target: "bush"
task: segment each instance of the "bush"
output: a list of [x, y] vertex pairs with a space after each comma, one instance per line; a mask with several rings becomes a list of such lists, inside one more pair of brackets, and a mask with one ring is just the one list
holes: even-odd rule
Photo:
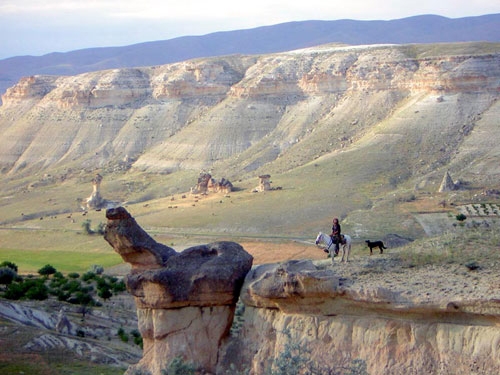
[[466, 215], [463, 214], [463, 213], [459, 213], [461, 214], [456, 215], [456, 220], [460, 221], [461, 222], [465, 221], [467, 219]]
[[191, 364], [186, 363], [181, 357], [175, 357], [170, 363], [166, 370], [161, 370], [161, 374], [164, 375], [194, 375], [196, 370], [196, 368]]
[[82, 227], [85, 233], [89, 235], [95, 234], [94, 233], [94, 232], [91, 228], [91, 221], [89, 218], [82, 223]]
[[6, 267], [11, 269], [17, 273], [18, 271], [18, 266], [15, 264], [9, 261], [5, 261], [1, 263], [0, 264], [0, 268]]
[[18, 300], [25, 296], [24, 295], [25, 291], [24, 291], [21, 283], [11, 283], [8, 287], [6, 291], [4, 292], [3, 297], [10, 300]]
[[[44, 300], [48, 298], [48, 289], [45, 285], [42, 280], [39, 281], [37, 280], [27, 289], [25, 293], [25, 297], [28, 299], [35, 300], [40, 300], [38, 301]], [[24, 283], [26, 284], [30, 282], [29, 281]]]
[[120, 327], [117, 333], [117, 334], [123, 342], [127, 343], [129, 340], [129, 336], [125, 333], [124, 329]]
[[113, 295], [111, 291], [110, 291], [108, 287], [106, 287], [98, 289], [98, 296], [103, 299], [106, 300], [112, 297]]
[[1, 267], [0, 270], [0, 284], [6, 285], [11, 284], [14, 280], [16, 278], [17, 274], [12, 268], [8, 267]]
[[91, 273], [93, 273], [97, 275], [101, 275], [104, 271], [104, 270], [103, 266], [99, 265], [92, 265], [89, 271]]
[[43, 276], [47, 276], [55, 274], [57, 271], [52, 265], [48, 264], [39, 269], [38, 272], [39, 274]]
[[82, 276], [82, 280], [87, 282], [91, 280], [96, 279], [96, 274], [93, 272], [89, 272], [91, 271], [87, 272]]

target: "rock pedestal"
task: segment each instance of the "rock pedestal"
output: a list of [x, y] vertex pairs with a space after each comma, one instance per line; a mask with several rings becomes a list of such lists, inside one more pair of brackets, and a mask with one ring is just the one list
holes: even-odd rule
[[106, 210], [108, 221], [104, 238], [124, 260], [132, 265], [131, 271], [125, 279], [128, 291], [134, 296], [137, 308], [139, 327], [144, 343], [144, 354], [140, 362], [128, 370], [127, 374], [149, 371], [152, 375], [160, 375], [177, 356], [186, 362], [194, 364], [197, 369], [206, 373], [215, 373], [220, 342], [227, 335], [232, 324], [235, 307], [245, 276], [252, 266], [253, 258], [239, 244], [232, 242], [218, 242], [189, 248], [179, 253], [167, 246], [158, 243], [144, 231], [123, 207]]
[[86, 204], [88, 209], [98, 209], [103, 207], [105, 201], [104, 200], [101, 195], [100, 190], [100, 185], [102, 181], [102, 177], [99, 173], [93, 178], [92, 183], [93, 187], [93, 191], [90, 197], [86, 199]]

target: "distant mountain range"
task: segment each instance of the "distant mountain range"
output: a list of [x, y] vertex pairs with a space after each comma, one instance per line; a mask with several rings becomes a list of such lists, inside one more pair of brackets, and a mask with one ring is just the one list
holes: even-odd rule
[[39, 74], [58, 75], [73, 75], [85, 72], [116, 68], [161, 65], [196, 58], [235, 54], [261, 54], [279, 52], [335, 42], [352, 45], [377, 44], [436, 43], [445, 42], [480, 41], [500, 42], [500, 13], [480, 16], [453, 19], [434, 15], [424, 15], [388, 21], [364, 21], [348, 20], [292, 22], [250, 29], [213, 33], [201, 36], [187, 36], [166, 40], [141, 43], [122, 47], [91, 48], [62, 53], [52, 53], [41, 56], [19, 56], [0, 60], [0, 94], [4, 93], [7, 88], [15, 84], [21, 77]]

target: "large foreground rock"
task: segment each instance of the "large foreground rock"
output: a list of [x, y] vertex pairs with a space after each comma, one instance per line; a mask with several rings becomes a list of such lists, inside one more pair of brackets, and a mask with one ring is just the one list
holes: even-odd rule
[[144, 341], [144, 356], [138, 364], [130, 368], [128, 373], [132, 374], [138, 371], [148, 371], [154, 375], [161, 375], [173, 359], [180, 357], [187, 362], [193, 362], [202, 372], [214, 372], [217, 364], [219, 345], [223, 338], [227, 336], [233, 320], [235, 307], [245, 275], [251, 269], [253, 258], [239, 244], [232, 242], [220, 242], [192, 247], [180, 253], [169, 247], [158, 243], [145, 232], [124, 208], [120, 207], [106, 212], [108, 220], [105, 237], [110, 244], [124, 259], [132, 265], [131, 273], [126, 277], [126, 284], [129, 291], [135, 298], [139, 322], [139, 329]]

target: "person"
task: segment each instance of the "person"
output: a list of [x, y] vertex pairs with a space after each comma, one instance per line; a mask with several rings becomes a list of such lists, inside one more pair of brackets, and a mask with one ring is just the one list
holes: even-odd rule
[[339, 223], [338, 218], [333, 218], [331, 237], [333, 242], [335, 245], [335, 255], [338, 255], [340, 247], [341, 239], [341, 227]]

